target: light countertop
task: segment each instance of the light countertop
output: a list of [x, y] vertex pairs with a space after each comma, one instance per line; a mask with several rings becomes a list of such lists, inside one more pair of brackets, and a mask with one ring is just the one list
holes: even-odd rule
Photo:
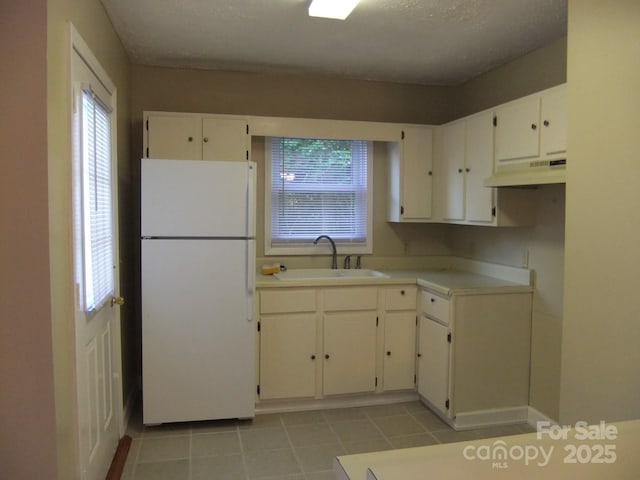
[[277, 288], [333, 286], [416, 284], [421, 287], [427, 288], [443, 295], [477, 293], [518, 292], [531, 292], [532, 288], [529, 282], [530, 275], [528, 269], [507, 269], [516, 270], [515, 275], [504, 275], [499, 271], [500, 277], [491, 275], [495, 273], [495, 270], [476, 272], [458, 269], [433, 269], [416, 271], [410, 270], [381, 270], [387, 277], [326, 279], [305, 279], [282, 281], [271, 275], [257, 274], [256, 284], [257, 288]]
[[[589, 427], [590, 439], [586, 439], [577, 429], [568, 430], [565, 438], [552, 438], [546, 433], [539, 438], [537, 433], [533, 433], [438, 445], [343, 456], [337, 457], [334, 464], [334, 472], [338, 480], [417, 480], [443, 478], [455, 480], [481, 479], [567, 479], [571, 478], [590, 479], [640, 479], [640, 456], [637, 451], [640, 440], [640, 419], [604, 425], [602, 429], [591, 430], [594, 426]], [[615, 438], [604, 436], [611, 434], [611, 429], [615, 430]], [[497, 456], [504, 451], [507, 456], [502, 459]]]

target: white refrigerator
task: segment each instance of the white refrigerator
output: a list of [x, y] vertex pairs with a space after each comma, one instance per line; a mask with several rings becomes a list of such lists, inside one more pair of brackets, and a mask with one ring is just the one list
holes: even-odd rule
[[255, 267], [255, 183], [256, 168], [254, 162], [163, 160], [144, 158], [141, 165], [141, 276], [142, 324], [143, 423], [147, 424], [232, 418], [249, 418], [254, 416], [255, 386], [255, 330], [254, 313]]

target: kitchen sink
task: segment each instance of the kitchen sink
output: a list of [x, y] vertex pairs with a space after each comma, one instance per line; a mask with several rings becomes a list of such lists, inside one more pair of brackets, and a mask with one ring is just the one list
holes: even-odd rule
[[384, 278], [389, 276], [376, 270], [364, 269], [339, 269], [317, 268], [311, 269], [290, 269], [274, 274], [275, 277], [282, 281], [311, 280], [349, 279]]

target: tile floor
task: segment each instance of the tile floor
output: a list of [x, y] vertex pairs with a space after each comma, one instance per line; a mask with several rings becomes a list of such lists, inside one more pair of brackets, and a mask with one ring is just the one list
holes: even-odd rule
[[128, 433], [133, 440], [121, 480], [276, 480], [333, 480], [332, 466], [334, 457], [339, 455], [445, 443], [534, 431], [527, 425], [517, 425], [456, 432], [420, 403], [412, 402], [389, 405], [289, 413], [259, 415], [251, 421], [224, 421], [196, 422], [144, 428], [137, 413], [131, 420]]

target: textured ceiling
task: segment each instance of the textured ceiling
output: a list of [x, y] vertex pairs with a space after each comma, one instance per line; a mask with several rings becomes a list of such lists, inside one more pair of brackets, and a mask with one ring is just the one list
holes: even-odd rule
[[345, 21], [309, 17], [307, 11], [310, 0], [101, 0], [132, 61], [136, 64], [264, 72], [313, 73], [367, 79], [438, 85], [456, 85], [566, 35], [567, 0], [363, 0]]

